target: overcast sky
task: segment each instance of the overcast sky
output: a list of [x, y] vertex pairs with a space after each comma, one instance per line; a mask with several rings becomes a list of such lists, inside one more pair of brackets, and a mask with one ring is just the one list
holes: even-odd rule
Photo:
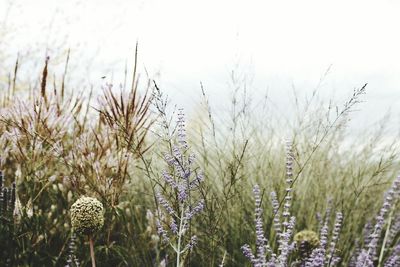
[[331, 65], [330, 71], [320, 90], [328, 95], [346, 96], [355, 88], [369, 82], [367, 100], [363, 106], [364, 118], [377, 118], [390, 107], [396, 115], [400, 113], [400, 1], [337, 0], [333, 1], [311, 0], [292, 1], [212, 0], [193, 1], [187, 0], [115, 0], [111, 1], [93, 0], [78, 1], [44, 0], [0, 0], [0, 12], [4, 29], [11, 29], [8, 38], [13, 42], [8, 52], [13, 53], [30, 50], [33, 45], [45, 44], [72, 48], [72, 54], [82, 62], [91, 60], [89, 81], [95, 84], [101, 82], [100, 77], [106, 75], [110, 80], [113, 75], [115, 81], [121, 81], [125, 62], [131, 63], [136, 40], [139, 42], [139, 64], [147, 69], [152, 77], [158, 73], [157, 79], [164, 89], [181, 105], [189, 109], [199, 95], [199, 82], [203, 82], [211, 99], [217, 101], [225, 94], [230, 71], [234, 69], [247, 74], [252, 82], [250, 88], [256, 92], [262, 92], [267, 89], [278, 101], [295, 87], [301, 92], [310, 92], [318, 83], [320, 78]]

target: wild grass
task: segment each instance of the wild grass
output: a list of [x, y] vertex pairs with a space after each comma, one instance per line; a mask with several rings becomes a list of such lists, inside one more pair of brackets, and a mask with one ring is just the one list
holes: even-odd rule
[[[90, 264], [90, 254], [84, 237], [74, 234], [71, 227], [69, 208], [82, 195], [96, 197], [103, 204], [105, 211], [104, 227], [95, 237], [97, 266], [245, 266], [249, 264], [240, 247], [248, 243], [250, 249], [255, 249], [255, 232], [260, 223], [271, 250], [279, 255], [283, 247], [275, 225], [278, 215], [286, 224], [285, 212], [296, 217], [293, 232], [284, 246], [294, 252], [287, 257], [288, 265], [299, 263], [299, 254], [294, 246], [292, 236], [305, 229], [320, 233], [324, 226], [334, 230], [336, 213], [341, 213], [343, 217], [333, 251], [340, 259], [338, 264], [346, 267], [368, 242], [370, 234], [365, 226], [373, 225], [384, 199], [384, 194], [400, 171], [398, 159], [399, 147], [398, 138], [388, 142], [385, 135], [386, 124], [382, 123], [363, 137], [353, 138], [347, 126], [352, 114], [366, 98], [367, 85], [359, 85], [341, 105], [319, 98], [317, 90], [304, 102], [294, 96], [293, 116], [282, 120], [267, 98], [261, 103], [252, 102], [243, 84], [234, 79], [230, 110], [226, 113], [214, 112], [212, 102], [207, 95], [206, 88], [202, 88], [203, 98], [194, 115], [186, 116], [185, 125], [172, 100], [151, 80], [141, 81], [134, 69], [130, 87], [105, 84], [99, 96], [94, 93], [67, 89], [65, 80], [67, 65], [62, 79], [51, 82], [51, 69], [46, 60], [38, 86], [12, 91], [13, 83], [5, 86], [0, 113], [0, 127], [1, 167], [5, 176], [5, 187], [16, 182], [16, 193], [13, 213], [2, 213], [0, 252], [3, 266], [73, 266], [78, 262], [82, 267]], [[379, 247], [372, 264], [382, 266], [399, 245], [399, 194], [395, 193], [389, 214], [384, 219], [380, 235], [375, 237], [384, 248]], [[174, 148], [181, 143], [182, 128], [186, 129], [184, 155], [196, 154], [197, 164], [192, 171], [204, 178], [189, 202], [182, 202], [179, 196], [183, 191], [173, 184], [181, 181], [177, 162], [183, 164]], [[257, 184], [258, 204], [264, 211], [258, 215], [259, 223], [255, 228], [253, 188]], [[191, 210], [202, 198], [204, 206], [193, 219], [179, 215]], [[163, 243], [160, 221], [165, 229], [177, 234], [177, 239]], [[286, 140], [290, 142], [291, 163], [288, 177]], [[176, 213], [161, 215], [166, 200]], [[171, 228], [172, 218], [180, 220], [178, 232]], [[269, 203], [272, 191], [276, 194], [275, 205]], [[189, 243], [195, 234], [197, 244]], [[172, 180], [164, 179], [167, 173]]]

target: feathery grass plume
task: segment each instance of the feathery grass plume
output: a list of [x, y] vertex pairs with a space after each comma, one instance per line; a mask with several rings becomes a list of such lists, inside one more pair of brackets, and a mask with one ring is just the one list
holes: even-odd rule
[[[68, 211], [75, 192], [79, 195], [95, 195], [105, 204], [107, 225], [107, 237], [97, 236], [109, 246], [116, 240], [124, 240], [127, 250], [134, 251], [139, 245], [134, 246], [127, 236], [121, 237], [123, 231], [113, 231], [120, 228], [134, 229], [135, 219], [125, 224], [117, 205], [123, 199], [132, 197], [131, 187], [136, 190], [136, 184], [143, 186], [139, 171], [132, 174], [137, 165], [133, 163], [138, 153], [144, 153], [151, 145], [144, 136], [151, 124], [151, 115], [146, 108], [151, 98], [151, 93], [142, 94], [137, 88], [137, 79], [134, 91], [121, 92], [121, 95], [107, 87], [99, 98], [94, 98], [91, 90], [71, 91], [66, 88], [65, 71], [63, 79], [58, 82], [49, 60], [46, 65], [38, 84], [24, 91], [20, 91], [5, 105], [0, 108], [0, 146], [2, 150], [1, 166], [7, 166], [9, 170], [17, 170], [21, 173], [18, 186], [19, 191], [18, 198], [25, 207], [27, 218], [33, 226], [27, 230], [32, 231], [32, 235], [18, 235], [18, 248], [23, 247], [20, 259], [27, 259], [32, 252], [39, 253], [38, 259], [47, 259], [42, 261], [35, 261], [36, 265], [49, 265], [58, 260], [58, 254], [62, 249], [65, 229], [64, 225], [68, 218]], [[114, 251], [105, 258], [111, 262], [121, 257], [130, 258], [134, 266], [148, 262], [146, 257], [136, 260], [127, 253], [122, 256]], [[47, 232], [47, 244], [38, 238]], [[55, 209], [50, 210], [49, 202], [54, 203]], [[98, 112], [92, 107], [98, 107], [104, 113]], [[117, 112], [115, 117], [111, 117], [113, 110]], [[26, 228], [23, 220], [21, 226]], [[135, 182], [135, 186], [127, 186]], [[146, 202], [152, 202], [148, 197]], [[12, 193], [8, 199], [12, 199]], [[29, 243], [35, 243], [34, 247]]]
[[178, 113], [177, 134], [177, 144], [172, 146], [172, 154], [165, 154], [164, 157], [169, 166], [169, 170], [164, 170], [162, 174], [165, 185], [160, 188], [164, 191], [156, 193], [156, 199], [159, 206], [157, 213], [157, 221], [156, 221], [158, 232], [164, 243], [169, 244], [173, 249], [176, 255], [176, 266], [180, 267], [184, 265], [186, 255], [193, 249], [197, 242], [197, 236], [192, 234], [191, 223], [192, 225], [192, 219], [204, 209], [205, 201], [199, 193], [200, 184], [203, 180], [203, 176], [200, 171], [194, 168], [195, 158], [193, 154], [187, 156], [188, 146], [186, 139], [184, 114], [181, 108]]
[[139, 95], [137, 81], [134, 82], [135, 86], [127, 93], [121, 88], [118, 94], [114, 92], [112, 84], [106, 84], [103, 90], [103, 94], [100, 100], [100, 108], [96, 110], [100, 113], [100, 118], [112, 129], [115, 131], [114, 136], [118, 145], [119, 145], [133, 151], [137, 155], [142, 154], [149, 149], [148, 144], [146, 147], [145, 139], [149, 129], [154, 122], [149, 109], [152, 102], [152, 94], [149, 93], [150, 87], [148, 83], [146, 91], [143, 95]]

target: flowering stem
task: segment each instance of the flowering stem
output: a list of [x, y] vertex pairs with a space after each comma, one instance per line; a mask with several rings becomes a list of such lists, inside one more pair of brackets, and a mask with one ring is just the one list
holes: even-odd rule
[[388, 219], [388, 223], [385, 235], [381, 248], [381, 250], [378, 263], [378, 267], [380, 267], [382, 264], [384, 254], [385, 250], [385, 248], [390, 231], [390, 230], [394, 209], [392, 208]]
[[179, 229], [178, 234], [178, 238], [177, 251], [177, 256], [176, 267], [180, 267], [180, 263], [181, 249], [181, 239], [183, 230], [183, 226], [184, 222], [183, 223], [184, 213], [184, 207], [182, 207], [180, 218]]
[[89, 238], [90, 252], [92, 264], [92, 267], [96, 267], [95, 259], [94, 248], [94, 244], [92, 236], [90, 234]]

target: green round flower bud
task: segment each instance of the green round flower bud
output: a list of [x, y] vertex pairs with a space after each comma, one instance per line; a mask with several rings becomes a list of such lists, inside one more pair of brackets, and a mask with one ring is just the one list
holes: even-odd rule
[[71, 207], [71, 220], [72, 226], [75, 232], [84, 235], [90, 235], [100, 230], [104, 223], [104, 211], [102, 203], [97, 200], [96, 198], [88, 197], [83, 196], [76, 201]]
[[318, 247], [320, 243], [318, 236], [314, 231], [308, 230], [304, 230], [299, 232], [294, 236], [294, 241], [296, 241], [298, 250], [302, 256], [307, 255], [314, 249]]

